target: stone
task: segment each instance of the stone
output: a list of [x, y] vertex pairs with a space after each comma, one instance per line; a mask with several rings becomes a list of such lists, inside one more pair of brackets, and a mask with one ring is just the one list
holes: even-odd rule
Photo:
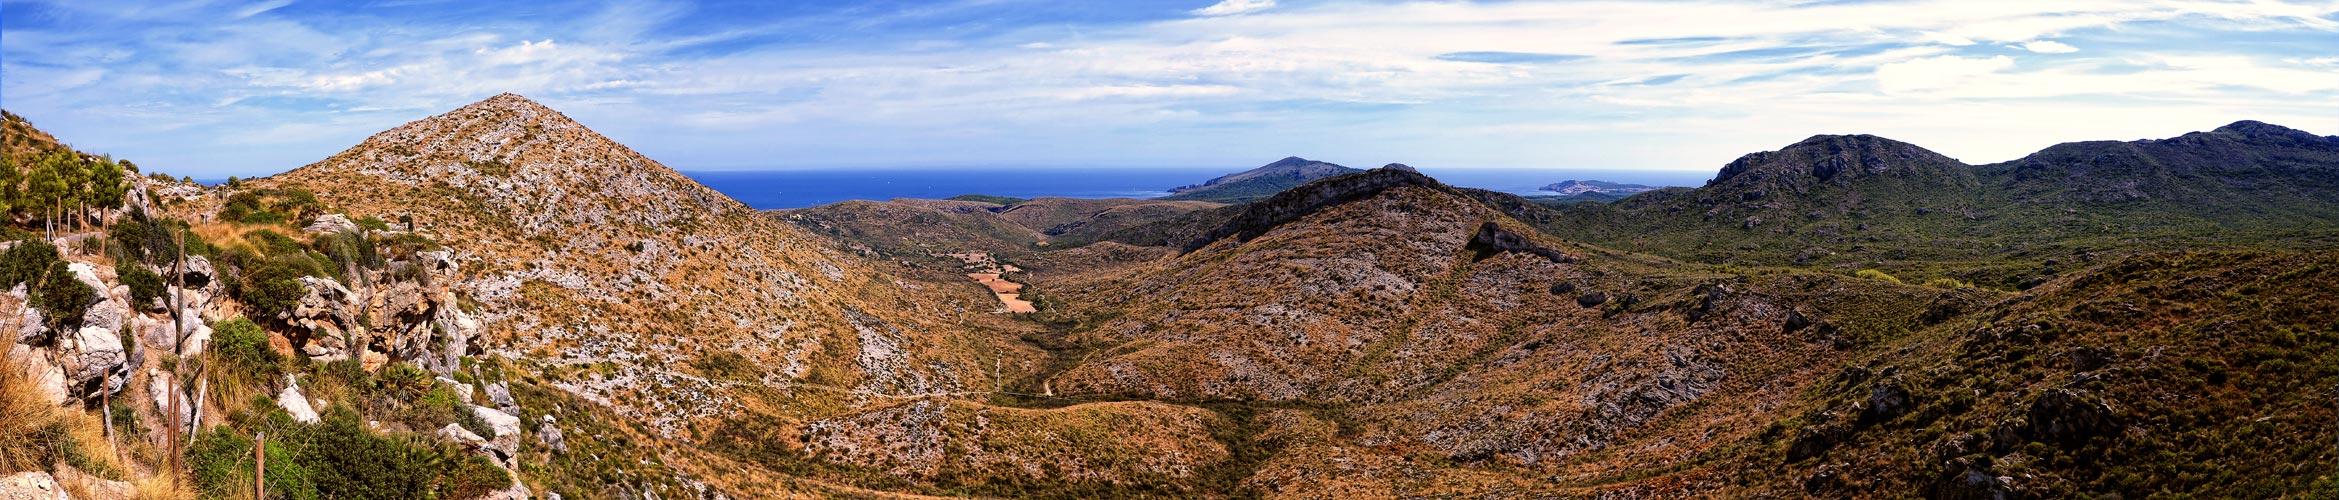
[[550, 415], [545, 415], [538, 429], [538, 435], [540, 442], [550, 449], [561, 452], [566, 452], [565, 436], [555, 425], [555, 419]]
[[208, 259], [202, 256], [187, 256], [178, 271], [181, 275], [181, 281], [184, 285], [198, 289], [210, 289], [216, 284], [216, 270]]
[[1902, 385], [1898, 379], [1881, 382], [1872, 387], [1867, 406], [1862, 415], [1863, 423], [1878, 423], [1903, 415], [1911, 409], [1912, 395]]
[[191, 403], [191, 396], [181, 391], [172, 398], [168, 373], [150, 369], [148, 374], [150, 382], [148, 391], [156, 406], [155, 414], [159, 415], [158, 421], [149, 424], [158, 435], [168, 431], [168, 419], [173, 398], [177, 400], [182, 426], [182, 431], [191, 433], [196, 428], [192, 419], [196, 412]]
[[447, 385], [463, 404], [470, 405], [475, 404], [473, 395], [474, 387], [472, 384], [464, 383], [448, 377], [438, 376], [437, 380]]
[[358, 231], [359, 227], [345, 216], [340, 214], [327, 214], [318, 217], [310, 224], [302, 229], [305, 233], [330, 233]]
[[66, 374], [74, 388], [98, 388], [108, 377], [121, 369], [128, 358], [120, 337], [110, 330], [94, 327], [83, 327], [74, 336], [71, 348], [64, 359]]
[[130, 305], [124, 301], [115, 299], [108, 295], [100, 295], [98, 300], [89, 306], [82, 319], [81, 326], [99, 328], [111, 331], [120, 331], [128, 320], [133, 316]]
[[2032, 402], [2026, 412], [2027, 431], [2034, 439], [2069, 444], [2079, 443], [2091, 437], [2109, 433], [2117, 427], [2112, 409], [2108, 405], [2082, 390], [2055, 388], [2041, 392]]
[[486, 386], [486, 391], [490, 401], [500, 410], [515, 417], [521, 413], [521, 408], [511, 395], [508, 386], [505, 382], [496, 382]]
[[455, 423], [450, 423], [438, 431], [437, 435], [451, 442], [476, 447], [486, 445], [487, 439]]
[[279, 405], [295, 420], [303, 423], [312, 424], [320, 423], [321, 419], [318, 413], [313, 407], [292, 378], [288, 375], [288, 384], [276, 397]]
[[21, 317], [21, 323], [17, 330], [15, 342], [21, 344], [34, 344], [47, 334], [46, 320], [37, 308], [25, 307], [20, 311]]
[[2003, 500], [2009, 497], [2010, 489], [2006, 482], [1966, 459], [1961, 458], [1948, 463], [1947, 472], [1934, 483], [1933, 498], [1958, 500]]
[[490, 426], [494, 435], [492, 441], [496, 448], [511, 453], [516, 453], [522, 429], [520, 418], [497, 409], [480, 406], [472, 406], [473, 412]]
[[24, 371], [41, 401], [49, 401], [61, 405], [71, 402], [63, 369], [50, 362], [48, 349], [18, 344], [12, 346], [8, 352], [8, 363], [0, 369], [18, 369]]
[[199, 355], [205, 351], [212, 337], [213, 329], [199, 319], [188, 317], [185, 323], [190, 331], [183, 341], [181, 357], [190, 357]]
[[56, 479], [48, 473], [39, 471], [28, 471], [0, 477], [0, 500], [71, 500]]

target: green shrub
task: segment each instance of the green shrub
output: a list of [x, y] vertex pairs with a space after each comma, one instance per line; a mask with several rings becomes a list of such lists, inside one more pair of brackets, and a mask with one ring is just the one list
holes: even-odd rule
[[284, 356], [271, 348], [267, 334], [256, 324], [246, 318], [238, 317], [215, 324], [210, 349], [223, 368], [235, 373], [244, 374], [252, 381], [270, 381], [281, 374]]
[[1874, 269], [1864, 269], [1857, 272], [1855, 276], [1862, 278], [1891, 282], [1899, 285], [1902, 281], [1895, 277], [1880, 270]]
[[83, 316], [97, 297], [98, 291], [74, 277], [64, 262], [55, 262], [51, 267], [38, 290], [31, 298], [34, 306], [40, 309], [44, 318], [53, 330], [62, 331], [78, 327]]
[[119, 281], [130, 288], [130, 302], [136, 309], [143, 310], [150, 308], [168, 292], [161, 276], [139, 264], [125, 262], [116, 266], [116, 273]]
[[380, 267], [382, 261], [375, 244], [367, 237], [356, 232], [337, 232], [315, 236], [309, 248], [323, 255], [339, 268], [361, 267], [366, 268]]
[[264, 255], [275, 256], [304, 253], [306, 246], [296, 239], [265, 229], [249, 231], [243, 236], [248, 240], [253, 242]]
[[[187, 449], [186, 460], [193, 473], [199, 491], [206, 497], [229, 497], [231, 491], [248, 491], [253, 484], [252, 475], [255, 465], [253, 440], [234, 428], [223, 426], [209, 429], [198, 434]], [[266, 464], [265, 481], [270, 497], [301, 500], [318, 498], [318, 488], [311, 481], [312, 471], [306, 468], [287, 441], [301, 438], [298, 431], [268, 437], [265, 447]], [[294, 429], [298, 427], [283, 427], [279, 429]]]
[[378, 244], [377, 252], [385, 258], [404, 259], [411, 259], [416, 253], [426, 251], [436, 251], [442, 248], [438, 243], [428, 238], [410, 233], [401, 233], [384, 238]]
[[1937, 278], [1924, 283], [1925, 286], [1930, 287], [1948, 289], [1974, 288], [1973, 284], [1951, 278]]
[[27, 239], [18, 242], [5, 253], [0, 253], [0, 290], [11, 288], [18, 284], [30, 282], [37, 284], [39, 280], [53, 264], [62, 259], [58, 250], [53, 244], [37, 239]]
[[241, 281], [235, 291], [250, 312], [265, 320], [273, 320], [293, 309], [307, 290], [298, 279], [304, 276], [329, 276], [316, 261], [305, 254], [295, 254], [262, 259], [246, 264], [242, 270]]
[[475, 498], [511, 486], [509, 475], [485, 458], [467, 454], [450, 444], [419, 435], [385, 435], [368, 430], [362, 417], [344, 406], [327, 407], [318, 425], [294, 423], [264, 397], [256, 397], [252, 407], [265, 413], [240, 412], [230, 417], [231, 426], [214, 427], [196, 436], [186, 455], [200, 491], [207, 497], [226, 496], [252, 484], [253, 442], [248, 436], [255, 429], [268, 430], [266, 480], [271, 498], [305, 499], [320, 498], [342, 499]]
[[368, 215], [353, 219], [353, 222], [360, 227], [370, 230], [377, 231], [386, 231], [390, 229], [389, 223], [375, 216]]

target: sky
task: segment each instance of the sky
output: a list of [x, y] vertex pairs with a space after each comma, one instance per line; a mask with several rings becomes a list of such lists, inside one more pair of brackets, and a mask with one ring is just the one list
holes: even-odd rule
[[0, 105], [81, 149], [134, 160], [148, 170], [207, 178], [272, 174], [326, 158], [377, 132], [505, 92], [524, 94], [672, 167], [688, 170], [934, 166], [1180, 166], [1246, 168], [1293, 155], [1357, 166], [1399, 162], [1420, 166], [1712, 170], [1745, 153], [1777, 149], [1814, 134], [1868, 133], [1908, 141], [1974, 164], [2009, 160], [2058, 142], [2169, 137], [2251, 118], [2323, 134], [2339, 134], [2339, 2], [2155, 0], [1381, 2], [1293, 0], [606, 1], [378, 0], [5, 1], [0, 1]]

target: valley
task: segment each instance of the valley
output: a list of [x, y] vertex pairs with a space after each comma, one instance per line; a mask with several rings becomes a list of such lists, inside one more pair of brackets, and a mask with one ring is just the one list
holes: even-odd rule
[[[855, 202], [758, 211], [525, 96], [504, 94], [377, 133], [335, 155], [279, 174], [210, 186], [127, 170], [121, 201], [8, 210], [0, 301], [13, 339], [0, 387], [3, 439], [0, 466], [73, 484], [74, 497], [250, 497], [250, 484], [328, 498], [403, 498], [423, 490], [447, 498], [1563, 498], [1818, 497], [1832, 498], [2311, 497], [2339, 490], [2339, 416], [2326, 391], [2339, 370], [2339, 153], [2339, 139], [2248, 120], [2169, 139], [2061, 144], [2011, 162], [1976, 166], [1882, 136], [1822, 135], [1729, 162], [1704, 187], [1648, 189], [1587, 180], [1563, 203], [1448, 185], [1401, 163], [1364, 170], [1293, 157], [1144, 199], [962, 197]], [[128, 163], [74, 150], [10, 113], [9, 173]], [[266, 473], [245, 461], [263, 432]]]

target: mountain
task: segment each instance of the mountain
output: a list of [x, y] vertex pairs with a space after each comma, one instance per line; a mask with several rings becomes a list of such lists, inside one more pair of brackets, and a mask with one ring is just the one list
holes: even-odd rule
[[1709, 263], [1818, 266], [1847, 270], [1882, 266], [1926, 278], [1944, 277], [2008, 288], [2044, 280], [2106, 248], [2138, 249], [2218, 241], [2327, 239], [2339, 226], [2339, 213], [2329, 209], [2339, 196], [2339, 141], [2258, 122], [2241, 122], [2214, 130], [2161, 140], [2059, 144], [2015, 161], [1974, 167], [1913, 145], [1872, 136], [1817, 136], [1777, 151], [1750, 154], [1728, 164], [1705, 187], [1652, 190], [1611, 204], [1577, 204], [1519, 216], [1586, 241]]
[[[1160, 198], [1166, 200], [1190, 200], [1226, 203], [1241, 203], [1260, 199], [1316, 179], [1363, 171], [1358, 169], [1296, 157], [1288, 157], [1261, 167], [1212, 179], [1203, 183], [1172, 188], [1172, 195]], [[1391, 164], [1400, 167], [1404, 165]]]
[[1630, 194], [1652, 190], [1657, 188], [1651, 186], [1595, 180], [1568, 180], [1544, 186], [1538, 190], [1554, 192], [1563, 195], [1574, 195], [1592, 193]]
[[[1175, 200], [905, 199], [756, 212], [539, 104], [509, 93], [380, 133], [331, 158], [275, 176], [174, 196], [147, 214], [56, 239], [64, 244], [4, 243], [0, 263], [73, 273], [0, 300], [15, 317], [90, 306], [19, 331], [0, 379], [0, 447], [45, 455], [0, 457], [0, 469], [33, 468], [84, 489], [156, 487], [169, 414], [196, 417], [186, 462], [201, 492], [249, 486], [250, 434], [267, 431], [270, 488], [338, 496], [362, 488], [466, 498], [1176, 497], [1181, 498], [1989, 498], [2310, 496], [2335, 489], [2339, 414], [2323, 391], [2339, 370], [2339, 244], [2325, 224], [2338, 140], [2249, 121], [2168, 140], [2064, 144], [2005, 165], [1969, 166], [1906, 143], [1870, 136], [1822, 136], [1734, 161], [1704, 187], [1651, 190], [1614, 203], [1550, 208], [1514, 195], [1454, 187], [1402, 166], [1324, 176], [1240, 205]], [[176, 343], [168, 307], [128, 306], [141, 274], [167, 271], [198, 343]], [[147, 233], [187, 236], [189, 259], [160, 266], [129, 249], [175, 245]], [[1004, 315], [993, 287], [1019, 288], [1036, 312]]]
[[[736, 498], [849, 487], [871, 470], [928, 485], [965, 485], [1014, 478], [1013, 488], [1111, 483], [1185, 483], [1217, 453], [1209, 437], [1177, 441], [1198, 448], [1188, 457], [1119, 462], [1097, 454], [1131, 454], [1115, 444], [1053, 443], [1030, 437], [1080, 431], [1102, 436], [1141, 429], [1091, 429], [1094, 419], [1141, 418], [1201, 426], [1216, 417], [1189, 409], [1142, 403], [1027, 409], [991, 407], [980, 399], [950, 400], [1038, 370], [1047, 354], [1016, 339], [1031, 327], [989, 314], [997, 302], [978, 286], [932, 286], [899, 279], [847, 248], [741, 204], [523, 97], [505, 94], [377, 134], [351, 149], [306, 167], [246, 183], [252, 191], [304, 190], [353, 216], [412, 217], [418, 233], [445, 244], [460, 271], [448, 287], [477, 319], [467, 347], [450, 343], [510, 381], [524, 408], [573, 408], [559, 420], [604, 431], [570, 433], [571, 446], [607, 451], [601, 459], [620, 457], [637, 484], [674, 494], [687, 484], [712, 485]], [[604, 473], [591, 461], [536, 449], [522, 478], [542, 489]], [[991, 415], [990, 425], [978, 429], [884, 427], [928, 434], [886, 437], [871, 425], [903, 419], [967, 413]], [[934, 466], [946, 455], [906, 456], [885, 449], [884, 442], [949, 449], [948, 469]], [[1077, 473], [1071, 477], [1039, 476], [1036, 469]]]

